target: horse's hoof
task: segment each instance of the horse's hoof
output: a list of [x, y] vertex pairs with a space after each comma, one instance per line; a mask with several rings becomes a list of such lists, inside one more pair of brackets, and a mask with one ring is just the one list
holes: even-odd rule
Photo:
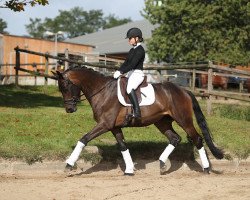
[[210, 174], [210, 169], [208, 168], [204, 168], [204, 172], [203, 170], [204, 174]]
[[73, 166], [72, 166], [68, 164], [66, 164], [64, 171], [66, 173], [67, 173], [73, 170]]
[[134, 176], [134, 173], [124, 173], [124, 176]]
[[167, 166], [164, 162], [160, 160], [160, 175], [165, 175], [167, 172]]
[[168, 172], [162, 169], [160, 171], [160, 175], [166, 175], [167, 173]]

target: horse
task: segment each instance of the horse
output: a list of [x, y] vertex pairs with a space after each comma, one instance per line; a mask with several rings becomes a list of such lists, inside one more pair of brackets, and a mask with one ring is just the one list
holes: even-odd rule
[[[213, 76], [212, 77], [212, 83], [213, 87], [217, 88], [221, 88], [225, 90], [228, 88], [228, 77], [218, 76], [219, 75], [215, 75]], [[202, 74], [200, 75], [201, 81], [201, 87], [203, 88], [207, 88], [208, 84], [208, 75], [204, 74]]]
[[77, 112], [77, 103], [83, 94], [92, 107], [94, 119], [96, 123], [92, 130], [82, 136], [77, 143], [72, 153], [66, 161], [65, 170], [72, 170], [82, 150], [90, 141], [104, 133], [111, 131], [117, 142], [125, 163], [125, 170], [124, 175], [134, 176], [134, 166], [132, 158], [125, 142], [122, 127], [142, 127], [154, 124], [159, 130], [163, 134], [168, 138], [169, 143], [159, 158], [160, 164], [160, 174], [165, 174], [167, 170], [166, 163], [169, 156], [181, 141], [181, 137], [173, 130], [172, 123], [175, 121], [186, 133], [198, 150], [201, 159], [201, 163], [203, 168], [203, 172], [209, 174], [210, 166], [206, 152], [203, 143], [203, 138], [198, 133], [193, 124], [193, 112], [201, 130], [206, 143], [215, 158], [222, 159], [224, 155], [222, 150], [215, 146], [212, 138], [205, 118], [202, 112], [198, 102], [194, 95], [189, 91], [182, 88], [170, 82], [158, 83], [151, 84], [155, 91], [155, 100], [153, 104], [141, 107], [141, 121], [131, 119], [129, 123], [125, 123], [128, 112], [128, 107], [124, 106], [118, 101], [117, 94], [117, 80], [110, 76], [106, 76], [92, 69], [82, 66], [78, 66], [67, 69], [63, 72], [58, 71], [54, 72], [54, 76], [58, 81], [58, 87], [62, 94], [64, 102], [64, 106], [67, 113]]

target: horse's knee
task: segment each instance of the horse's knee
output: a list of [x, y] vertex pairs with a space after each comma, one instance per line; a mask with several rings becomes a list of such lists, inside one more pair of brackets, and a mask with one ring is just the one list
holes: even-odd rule
[[171, 144], [175, 147], [181, 142], [181, 138], [182, 137], [178, 136], [174, 138], [170, 141], [170, 145]]
[[88, 143], [89, 141], [89, 136], [87, 134], [83, 136], [79, 141], [81, 141], [84, 145], [85, 143], [85, 147]]
[[176, 133], [173, 134], [172, 130], [170, 135], [169, 133], [170, 136], [171, 134], [171, 137], [169, 137], [170, 144], [172, 144], [175, 148], [181, 141], [181, 137]]

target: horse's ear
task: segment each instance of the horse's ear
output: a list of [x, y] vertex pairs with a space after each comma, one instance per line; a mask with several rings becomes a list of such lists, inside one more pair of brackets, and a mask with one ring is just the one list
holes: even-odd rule
[[58, 78], [63, 79], [63, 76], [61, 72], [57, 71], [55, 71], [57, 72], [51, 71], [53, 74], [56, 80], [60, 79]]
[[57, 73], [53, 71], [50, 72], [54, 75], [54, 77], [57, 81], [58, 79], [59, 78]]

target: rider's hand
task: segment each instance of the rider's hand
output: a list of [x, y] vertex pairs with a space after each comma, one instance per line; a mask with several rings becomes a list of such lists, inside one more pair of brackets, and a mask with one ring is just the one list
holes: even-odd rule
[[118, 78], [123, 74], [121, 74], [119, 70], [115, 71], [115, 72], [113, 76], [116, 80]]

